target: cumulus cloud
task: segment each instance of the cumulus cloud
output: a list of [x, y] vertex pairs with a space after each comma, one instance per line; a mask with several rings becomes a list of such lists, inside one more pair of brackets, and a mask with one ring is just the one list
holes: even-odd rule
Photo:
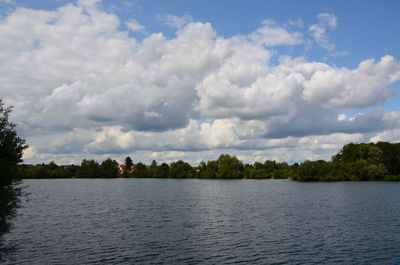
[[[387, 87], [400, 79], [400, 64], [394, 57], [387, 55], [376, 62], [372, 59], [364, 60], [355, 69], [340, 68], [321, 62], [309, 62], [303, 58], [281, 57], [279, 63], [270, 63], [278, 54], [274, 47], [304, 45], [304, 35], [300, 32], [291, 32], [274, 21], [266, 20], [252, 33], [225, 38], [219, 35], [209, 23], [193, 22], [191, 17], [174, 17], [166, 14], [165, 20], [176, 29], [175, 37], [167, 38], [161, 33], [148, 34], [141, 41], [130, 36], [129, 31], [144, 31], [145, 27], [133, 19], [122, 22], [118, 16], [105, 12], [100, 1], [84, 0], [49, 11], [19, 8], [0, 21], [0, 90], [7, 103], [15, 106], [13, 117], [21, 133], [29, 139], [47, 138], [36, 143], [36, 151], [26, 157], [49, 157], [56, 155], [65, 162], [64, 154], [79, 158], [84, 154], [121, 154], [138, 150], [151, 159], [150, 153], [198, 151], [203, 154], [209, 150], [237, 150], [245, 157], [250, 157], [255, 150], [281, 150], [273, 156], [283, 158], [285, 151], [302, 146], [304, 158], [319, 154], [307, 148], [307, 136], [314, 140], [326, 136], [350, 139], [354, 135], [376, 134], [385, 130], [396, 130], [399, 126], [398, 113], [386, 113], [380, 110], [373, 110], [349, 118], [343, 113], [354, 108], [373, 107], [383, 102], [394, 93]], [[322, 44], [330, 44], [325, 31], [337, 27], [337, 18], [330, 14], [319, 14], [320, 23], [309, 27], [313, 35]], [[334, 150], [332, 142], [321, 144], [318, 150]], [[130, 30], [120, 30], [123, 24]], [[314, 149], [321, 143], [313, 143]]]
[[[242, 119], [277, 120], [285, 124], [290, 123], [294, 120], [308, 120], [314, 123], [316, 119], [324, 122], [337, 115], [339, 110], [372, 106], [384, 101], [394, 92], [385, 88], [399, 79], [400, 63], [390, 56], [385, 56], [376, 64], [371, 60], [364, 61], [355, 69], [342, 68], [338, 69], [323, 63], [310, 63], [302, 61], [288, 59], [275, 67], [259, 67], [252, 73], [252, 67], [257, 65], [256, 58], [239, 58], [236, 65], [227, 59], [227, 66], [237, 65], [236, 69], [230, 71], [223, 66], [217, 71], [207, 76], [197, 87], [199, 98], [198, 109], [200, 113], [207, 117], [227, 118], [233, 115]], [[243, 69], [243, 73], [238, 73], [238, 69]], [[233, 60], [236, 56], [232, 56], [229, 60]], [[255, 57], [260, 58], [254, 51]], [[240, 74], [246, 78], [241, 79]]]
[[305, 81], [304, 86], [303, 97], [308, 101], [315, 102], [320, 102], [327, 107], [348, 107], [346, 108], [356, 107], [360, 108], [374, 105], [390, 97], [395, 92], [384, 88], [388, 85], [393, 83], [399, 79], [400, 71], [400, 63], [391, 56], [384, 56], [376, 65], [373, 59], [366, 60], [360, 63], [357, 69], [350, 70], [345, 68], [337, 69], [332, 68], [321, 70], [316, 70], [310, 78], [311, 79]]
[[87, 150], [94, 153], [102, 153], [106, 152], [117, 153], [126, 152], [133, 149], [138, 150], [151, 150], [155, 151], [160, 150], [183, 150], [187, 151], [202, 150], [217, 148], [229, 148], [241, 145], [236, 130], [236, 124], [234, 120], [224, 119], [226, 120], [216, 120], [211, 123], [200, 123], [195, 120], [190, 120], [189, 124], [184, 128], [166, 132], [152, 132], [124, 131], [121, 126], [113, 126], [103, 127], [100, 132], [95, 132], [94, 139], [86, 145]]

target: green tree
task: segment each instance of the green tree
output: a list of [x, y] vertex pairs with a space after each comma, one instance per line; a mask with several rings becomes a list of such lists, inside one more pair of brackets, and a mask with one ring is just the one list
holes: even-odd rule
[[140, 162], [136, 164], [135, 164], [133, 173], [133, 177], [140, 178], [146, 178], [148, 176], [146, 164], [145, 166], [144, 164]]
[[317, 181], [319, 180], [318, 171], [317, 165], [315, 161], [308, 161], [308, 160], [302, 163], [301, 163], [297, 169], [296, 180], [301, 181]]
[[306, 161], [300, 164], [297, 170], [296, 180], [303, 181], [322, 181], [335, 180], [329, 178], [329, 174], [330, 174], [334, 167], [334, 163], [332, 162], [327, 162], [323, 160], [320, 160], [316, 161]]
[[169, 172], [169, 165], [165, 163], [160, 164], [162, 165], [156, 167], [154, 171], [153, 177], [156, 178], [168, 178]]
[[157, 176], [156, 177], [157, 172], [156, 172], [158, 167], [157, 164], [156, 160], [152, 160], [152, 162], [149, 168], [147, 168], [147, 177], [150, 178], [156, 178]]
[[9, 219], [14, 215], [19, 203], [19, 198], [23, 191], [18, 186], [20, 179], [18, 172], [17, 164], [22, 162], [23, 151], [28, 147], [25, 142], [25, 140], [17, 136], [15, 128], [17, 126], [9, 121], [9, 115], [11, 111], [11, 107], [6, 107], [0, 98], [0, 236], [9, 230]]
[[233, 178], [243, 178], [244, 176], [243, 171], [244, 173], [244, 166], [242, 162], [234, 156], [232, 158], [231, 156], [226, 154], [221, 154], [223, 155], [220, 155], [217, 161], [218, 165], [217, 177], [220, 178], [224, 179]]
[[205, 162], [201, 162], [198, 168], [199, 172], [199, 177], [201, 178], [212, 179], [217, 178], [218, 166], [218, 165], [217, 161], [211, 160], [213, 161], [208, 161], [207, 164]]
[[376, 145], [383, 153], [382, 159], [382, 163], [387, 167], [388, 173], [393, 175], [400, 174], [400, 143], [399, 143], [378, 142]]
[[77, 177], [80, 178], [96, 178], [100, 177], [100, 168], [97, 162], [93, 160], [89, 160], [83, 159], [80, 167], [77, 171]]
[[383, 154], [382, 150], [378, 147], [373, 145], [372, 147], [371, 145], [368, 151], [368, 162], [372, 164], [377, 164], [382, 163], [383, 159]]
[[332, 157], [332, 160], [335, 162], [345, 163], [354, 162], [359, 159], [362, 159], [367, 160], [371, 144], [364, 144], [366, 143], [358, 144], [351, 143], [346, 145], [345, 145], [340, 152]]
[[170, 175], [168, 175], [172, 178], [194, 178], [195, 176], [195, 171], [190, 164], [181, 160], [179, 160], [179, 161], [171, 163], [170, 168], [170, 172], [169, 170]]
[[370, 164], [365, 168], [366, 176], [368, 180], [382, 180], [386, 174], [387, 172], [387, 170], [384, 164], [380, 163], [376, 164]]
[[119, 167], [118, 163], [114, 160], [110, 158], [109, 158], [104, 161], [103, 161], [101, 165], [100, 170], [101, 177], [108, 178], [115, 178], [119, 176]]

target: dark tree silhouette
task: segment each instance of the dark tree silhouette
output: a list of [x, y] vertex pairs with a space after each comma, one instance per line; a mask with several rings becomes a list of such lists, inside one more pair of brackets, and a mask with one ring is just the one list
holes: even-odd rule
[[131, 157], [127, 156], [129, 157], [126, 157], [125, 162], [126, 169], [129, 171], [132, 170], [133, 165], [133, 161], [132, 161]]
[[19, 199], [22, 192], [21, 188], [18, 185], [20, 181], [17, 164], [22, 161], [23, 150], [29, 147], [25, 144], [25, 140], [18, 137], [15, 128], [15, 124], [9, 122], [9, 115], [11, 111], [11, 107], [5, 107], [3, 102], [0, 98], [0, 239], [1, 241], [1, 236], [9, 230], [10, 225], [9, 221], [12, 216], [14, 216], [20, 200]]

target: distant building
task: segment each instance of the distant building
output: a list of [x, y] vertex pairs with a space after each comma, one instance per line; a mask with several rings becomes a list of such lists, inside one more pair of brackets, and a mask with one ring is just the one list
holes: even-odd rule
[[128, 169], [125, 164], [121, 164], [120, 166], [119, 164], [119, 169], [121, 174], [125, 172], [132, 173], [134, 170], [134, 166], [131, 167], [131, 169]]

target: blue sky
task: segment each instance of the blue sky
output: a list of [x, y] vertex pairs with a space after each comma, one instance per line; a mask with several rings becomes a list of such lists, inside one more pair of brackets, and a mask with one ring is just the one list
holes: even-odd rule
[[400, 66], [399, 1], [168, 1], [151, 0], [141, 1], [65, 1], [1, 0], [0, 36], [8, 42], [0, 44], [3, 87], [0, 95], [10, 104], [15, 106], [14, 117], [21, 133], [32, 146], [25, 158], [26, 162], [57, 161], [61, 163], [76, 163], [84, 157], [94, 157], [99, 160], [110, 156], [122, 161], [127, 154], [145, 162], [154, 159], [168, 161], [183, 158], [193, 163], [214, 158], [221, 152], [233, 153], [248, 162], [266, 159], [286, 160], [290, 162], [322, 158], [327, 159], [344, 144], [351, 141], [398, 141], [400, 109]]
[[[366, 58], [379, 58], [387, 53], [399, 58], [399, 45], [400, 39], [398, 26], [400, 22], [400, 17], [398, 13], [400, 9], [400, 2], [395, 0], [378, 2], [374, 1], [337, 0], [339, 1], [309, 0], [305, 2], [292, 0], [247, 1], [229, 0], [210, 1], [176, 0], [162, 1], [158, 0], [134, 1], [118, 1], [106, 0], [102, 3], [109, 11], [114, 12], [123, 20], [132, 18], [137, 20], [147, 28], [149, 32], [162, 32], [171, 36], [176, 33], [158, 20], [157, 15], [170, 14], [177, 16], [191, 15], [195, 21], [210, 22], [215, 30], [222, 36], [229, 37], [239, 34], [246, 34], [255, 30], [264, 19], [271, 19], [281, 23], [301, 20], [306, 28], [316, 22], [316, 15], [320, 13], [333, 13], [338, 19], [338, 25], [336, 29], [329, 32], [330, 37], [339, 49], [350, 51], [347, 56], [333, 58], [329, 59], [339, 66], [355, 67], [360, 61]], [[66, 0], [26, 0], [24, 1], [15, 1], [16, 5], [37, 9], [51, 10], [71, 2]], [[313, 49], [304, 54], [312, 60], [318, 60], [326, 55], [322, 49]]]

